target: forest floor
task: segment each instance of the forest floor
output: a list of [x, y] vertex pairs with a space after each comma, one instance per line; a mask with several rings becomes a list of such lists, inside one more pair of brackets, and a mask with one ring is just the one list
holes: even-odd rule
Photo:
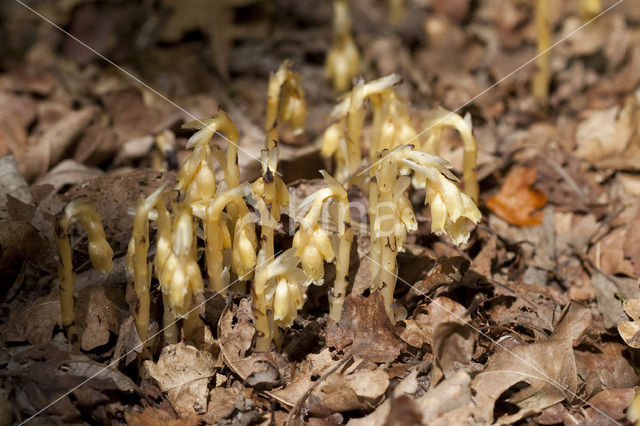
[[[406, 251], [400, 254], [396, 299], [407, 315], [392, 325], [377, 292], [369, 292], [367, 216], [358, 217], [351, 269], [353, 288], [339, 324], [328, 318], [327, 285], [311, 287], [304, 307], [280, 347], [262, 355], [251, 351], [254, 332], [250, 298], [236, 293], [224, 298], [207, 289], [200, 297], [200, 319], [207, 330], [202, 340], [162, 347], [161, 339], [152, 340], [151, 358], [141, 363], [134, 319], [136, 301], [124, 262], [137, 200], [167, 181], [173, 187], [176, 167], [187, 159], [185, 122], [213, 116], [221, 104], [239, 128], [241, 148], [239, 162], [243, 181], [259, 177], [268, 79], [285, 59], [292, 59], [306, 93], [308, 111], [304, 135], [282, 137], [280, 171], [291, 190], [293, 207], [322, 183], [319, 169], [333, 170], [331, 161], [320, 156], [320, 140], [339, 95], [324, 74], [324, 59], [331, 45], [331, 3], [288, 0], [30, 1], [5, 0], [0, 11], [0, 424], [204, 424], [313, 424], [391, 425], [512, 423], [523, 424], [630, 424], [635, 418], [631, 405], [638, 385], [640, 240], [640, 73], [640, 11], [636, 0], [603, 1], [603, 15], [585, 23], [578, 15], [578, 1], [552, 0], [552, 81], [546, 107], [531, 95], [531, 82], [536, 69], [536, 32], [533, 0], [410, 0], [399, 24], [390, 24], [387, 1], [352, 1], [353, 34], [362, 56], [362, 77], [366, 82], [395, 72], [403, 78], [396, 90], [411, 103], [410, 113], [418, 131], [436, 106], [471, 116], [478, 147], [479, 207], [484, 217], [461, 247], [430, 233], [430, 215], [418, 190], [411, 195], [420, 227], [407, 236]], [[57, 266], [56, 218], [70, 200], [83, 195], [96, 200], [114, 256], [114, 270], [104, 275], [90, 266], [84, 229], [72, 227], [78, 339], [69, 343], [61, 327]], [[461, 177], [463, 150], [459, 134], [449, 131], [441, 152]], [[168, 130], [175, 136], [176, 157], [158, 161], [154, 137]], [[161, 328], [162, 296], [155, 279], [151, 286], [153, 327]], [[290, 248], [293, 233], [282, 225], [275, 236], [278, 249]], [[366, 205], [366, 195], [354, 188], [349, 193]], [[292, 210], [284, 210], [284, 223], [291, 223]]]

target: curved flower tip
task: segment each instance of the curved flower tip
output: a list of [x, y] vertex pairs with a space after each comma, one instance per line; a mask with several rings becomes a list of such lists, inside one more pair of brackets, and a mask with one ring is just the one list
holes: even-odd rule
[[274, 302], [273, 309], [275, 323], [281, 328], [289, 328], [293, 323], [297, 316], [297, 312], [301, 309], [304, 304], [305, 298], [305, 294], [306, 278], [304, 272], [298, 268], [296, 268], [278, 278], [274, 294]]
[[476, 224], [481, 220], [481, 213], [473, 201], [465, 194], [460, 192], [452, 182], [451, 184], [459, 194], [459, 197], [455, 197], [444, 195], [434, 190], [433, 186], [427, 183], [427, 193], [428, 201], [431, 207], [432, 224], [431, 227], [432, 232], [438, 235], [445, 233], [456, 246], [467, 242], [470, 236], [468, 225], [469, 223]]

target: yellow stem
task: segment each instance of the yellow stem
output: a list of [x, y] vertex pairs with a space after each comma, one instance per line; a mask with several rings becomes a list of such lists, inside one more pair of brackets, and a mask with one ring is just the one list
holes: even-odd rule
[[533, 96], [536, 98], [546, 107], [548, 102], [550, 79], [551, 81], [551, 59], [550, 52], [546, 50], [549, 49], [551, 41], [550, 20], [550, 14], [551, 0], [536, 0], [535, 18], [537, 34], [537, 48], [538, 56], [536, 62], [538, 68], [533, 78], [532, 87]]

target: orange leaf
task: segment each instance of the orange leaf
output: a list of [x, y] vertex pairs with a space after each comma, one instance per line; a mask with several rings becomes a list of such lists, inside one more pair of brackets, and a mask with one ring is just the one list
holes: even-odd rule
[[542, 223], [543, 211], [537, 211], [546, 205], [546, 195], [541, 191], [531, 186], [535, 183], [537, 172], [535, 168], [531, 168], [513, 167], [508, 174], [502, 187], [498, 194], [488, 200], [487, 205], [490, 210], [513, 225], [526, 226], [540, 225]]

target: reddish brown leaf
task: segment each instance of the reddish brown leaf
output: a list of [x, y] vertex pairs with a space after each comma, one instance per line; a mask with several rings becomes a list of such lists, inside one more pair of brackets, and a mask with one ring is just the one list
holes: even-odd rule
[[546, 196], [543, 192], [531, 186], [535, 183], [537, 173], [535, 168], [530, 168], [514, 167], [509, 172], [499, 193], [487, 201], [487, 205], [493, 212], [513, 225], [525, 226], [540, 225], [542, 222], [543, 212], [535, 210], [541, 209], [546, 203]]

